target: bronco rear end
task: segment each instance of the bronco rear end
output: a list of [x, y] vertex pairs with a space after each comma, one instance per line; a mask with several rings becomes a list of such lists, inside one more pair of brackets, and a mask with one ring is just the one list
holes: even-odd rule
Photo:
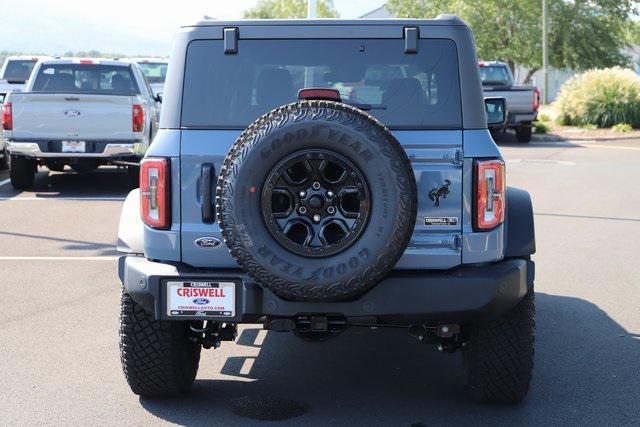
[[[517, 402], [527, 393], [533, 360], [533, 224], [530, 199], [525, 191], [505, 187], [505, 168], [498, 149], [487, 130], [485, 103], [492, 116], [504, 121], [504, 99], [483, 100], [472, 34], [463, 22], [446, 15], [431, 21], [281, 21], [205, 22], [179, 31], [168, 71], [160, 129], [141, 166], [140, 191], [131, 192], [124, 205], [119, 236], [120, 275], [123, 285], [121, 332], [124, 371], [134, 392], [143, 395], [179, 394], [188, 390], [195, 377], [201, 347], [209, 348], [234, 339], [238, 323], [260, 323], [270, 331], [292, 332], [306, 341], [323, 341], [353, 326], [406, 328], [411, 335], [444, 351], [464, 350], [469, 393], [480, 401]], [[179, 372], [166, 373], [167, 361], [180, 357]], [[151, 339], [168, 344], [149, 357]]]

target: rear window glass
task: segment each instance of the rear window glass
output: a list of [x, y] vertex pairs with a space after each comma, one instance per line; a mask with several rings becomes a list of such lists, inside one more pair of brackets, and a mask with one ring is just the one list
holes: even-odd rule
[[130, 67], [94, 64], [44, 64], [39, 70], [32, 91], [37, 92], [68, 93], [101, 94], [130, 95], [138, 94], [139, 90]]
[[138, 62], [138, 64], [141, 68], [145, 76], [150, 83], [164, 83], [166, 77], [167, 67], [167, 63]]
[[28, 80], [33, 69], [37, 61], [35, 60], [9, 60], [5, 69], [3, 78], [10, 81], [24, 81]]
[[403, 39], [371, 39], [367, 40], [239, 40], [238, 54], [224, 55], [222, 40], [200, 40], [191, 42], [188, 48], [183, 93], [182, 126], [197, 128], [244, 128], [258, 117], [277, 106], [296, 101], [298, 90], [307, 87], [335, 88], [339, 90], [343, 101], [366, 110], [391, 128], [421, 128], [454, 129], [461, 127], [461, 113], [459, 79], [456, 48], [452, 41], [439, 39], [419, 40], [418, 54], [405, 54]]
[[504, 66], [480, 66], [480, 73], [482, 84], [507, 85], [509, 84], [509, 74]]

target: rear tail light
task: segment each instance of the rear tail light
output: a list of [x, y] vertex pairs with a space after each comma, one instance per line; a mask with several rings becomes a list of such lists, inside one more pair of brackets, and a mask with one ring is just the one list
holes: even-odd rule
[[160, 229], [165, 229], [170, 227], [170, 185], [169, 168], [170, 164], [168, 159], [152, 158], [147, 158], [142, 161], [140, 165], [140, 184], [141, 206], [141, 217], [144, 223], [150, 227]]
[[12, 106], [11, 102], [6, 102], [3, 104], [2, 121], [2, 125], [4, 130], [12, 130], [13, 126], [12, 119]]
[[532, 104], [533, 111], [538, 111], [540, 104], [541, 97], [541, 93], [539, 89], [536, 86], [534, 89], [533, 106]]
[[489, 230], [494, 228], [504, 222], [506, 194], [505, 177], [505, 166], [503, 160], [486, 160], [484, 161], [476, 161], [475, 166], [475, 193], [476, 203], [474, 227], [479, 230]]
[[142, 105], [138, 104], [133, 104], [132, 109], [132, 128], [133, 132], [142, 132], [144, 127], [144, 111]]

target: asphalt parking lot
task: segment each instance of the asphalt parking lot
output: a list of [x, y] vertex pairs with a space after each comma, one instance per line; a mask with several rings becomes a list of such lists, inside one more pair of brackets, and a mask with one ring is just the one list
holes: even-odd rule
[[159, 400], [141, 399], [130, 392], [121, 373], [118, 346], [119, 283], [117, 278], [115, 243], [120, 207], [128, 190], [126, 176], [113, 169], [101, 169], [89, 175], [39, 173], [33, 192], [13, 192], [4, 171], [0, 172], [0, 373], [0, 421], [2, 425], [75, 424], [141, 425], [171, 423], [186, 425], [241, 425], [278, 420], [297, 425], [393, 425], [415, 426], [516, 424], [523, 425], [640, 425], [640, 277], [637, 272], [640, 248], [640, 140], [625, 140], [612, 142], [537, 142], [526, 145], [503, 143], [510, 185], [526, 188], [533, 194], [537, 236], [537, 343], [534, 382], [528, 399], [518, 407], [484, 406], [472, 403], [464, 395], [460, 355], [442, 354], [410, 337], [405, 331], [353, 329], [324, 344], [306, 344], [291, 335], [267, 333], [254, 326], [242, 327], [237, 344], [226, 343], [218, 350], [204, 351], [196, 384], [190, 398]]

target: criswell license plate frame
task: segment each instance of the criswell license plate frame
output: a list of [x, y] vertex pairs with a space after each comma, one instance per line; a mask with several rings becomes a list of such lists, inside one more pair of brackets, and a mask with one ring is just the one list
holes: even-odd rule
[[[237, 278], [228, 277], [206, 278], [189, 277], [180, 279], [174, 278], [170, 278], [162, 279], [160, 289], [161, 319], [174, 320], [217, 320], [225, 322], [232, 322], [239, 321], [243, 315], [240, 310], [242, 301], [243, 293], [242, 281]], [[233, 316], [215, 315], [170, 315], [168, 294], [170, 282], [187, 282], [226, 283], [233, 283], [235, 287], [235, 307]]]

